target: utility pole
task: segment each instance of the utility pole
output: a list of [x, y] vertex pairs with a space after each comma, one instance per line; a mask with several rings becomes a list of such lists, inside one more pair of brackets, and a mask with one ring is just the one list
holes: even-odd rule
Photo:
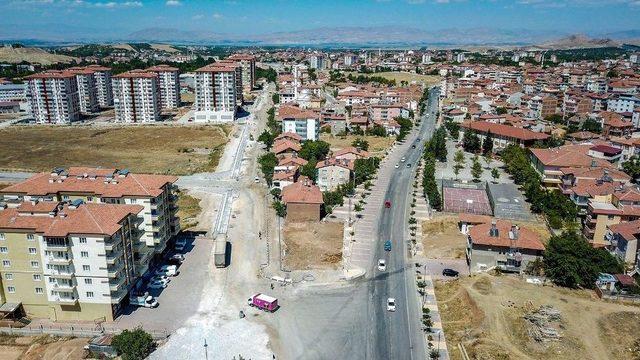
[[208, 353], [207, 351], [208, 345], [205, 337], [204, 342], [204, 346], [203, 344], [205, 355], [205, 360], [208, 360]]

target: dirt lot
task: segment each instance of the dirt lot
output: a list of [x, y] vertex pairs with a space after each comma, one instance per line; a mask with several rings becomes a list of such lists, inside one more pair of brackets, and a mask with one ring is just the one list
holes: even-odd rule
[[83, 359], [85, 352], [83, 348], [87, 343], [89, 339], [77, 338], [57, 338], [49, 336], [29, 337], [17, 337], [5, 335], [0, 335], [0, 359], [5, 360], [12, 360], [16, 359], [27, 360], [78, 360]]
[[[630, 349], [640, 329], [640, 308], [636, 307], [604, 302], [596, 298], [593, 292], [564, 289], [552, 286], [529, 285], [517, 277], [482, 274], [447, 282], [436, 282], [436, 294], [451, 359], [463, 359], [457, 345], [463, 343], [471, 359], [633, 359]], [[522, 317], [543, 305], [551, 305], [560, 312], [561, 318], [556, 325], [561, 337], [558, 341], [538, 342], [529, 337], [530, 324]]]
[[381, 72], [370, 74], [362, 74], [355, 72], [346, 72], [346, 74], [352, 74], [355, 76], [359, 75], [378, 76], [391, 80], [395, 80], [397, 85], [400, 85], [401, 81], [406, 81], [411, 84], [414, 80], [417, 83], [421, 83], [425, 84], [429, 86], [438, 84], [440, 80], [439, 76], [428, 75], [418, 74], [407, 72], [391, 71], [393, 72]]
[[141, 126], [98, 128], [71, 126], [20, 126], [0, 130], [0, 154], [0, 170], [47, 171], [55, 167], [84, 166], [94, 166], [127, 168], [134, 172], [145, 173], [166, 173], [180, 175], [203, 171], [214, 171], [228, 139], [227, 130], [219, 126]]
[[200, 200], [181, 191], [178, 195], [178, 202], [177, 200], [178, 210], [177, 215], [180, 220], [180, 227], [183, 231], [198, 225], [198, 221], [197, 219], [202, 210], [200, 206]]
[[391, 147], [395, 140], [395, 137], [358, 136], [351, 135], [343, 136], [334, 136], [330, 134], [322, 133], [320, 139], [330, 144], [332, 150], [334, 151], [350, 147], [353, 141], [358, 138], [361, 138], [365, 140], [369, 143], [369, 152], [373, 155], [383, 155], [386, 150]]
[[435, 217], [431, 220], [422, 221], [422, 239], [424, 250], [429, 258], [448, 259], [460, 259], [465, 257], [466, 240], [465, 237], [458, 228], [458, 216], [446, 215], [447, 216]]
[[295, 270], [324, 269], [330, 268], [335, 270], [340, 263], [342, 258], [343, 232], [343, 223], [322, 222], [304, 222], [302, 223], [286, 223], [283, 231], [286, 250], [285, 264], [288, 269]]

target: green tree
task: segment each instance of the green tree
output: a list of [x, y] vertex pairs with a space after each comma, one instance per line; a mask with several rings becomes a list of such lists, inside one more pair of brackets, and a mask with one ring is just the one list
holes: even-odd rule
[[275, 201], [272, 203], [272, 207], [276, 212], [277, 216], [281, 217], [282, 218], [286, 217], [286, 213], [287, 213], [286, 209], [286, 205], [283, 202], [279, 201]]
[[275, 137], [273, 134], [266, 130], [264, 130], [260, 135], [257, 140], [263, 143], [264, 143], [267, 149], [267, 150], [271, 149], [275, 139]]
[[482, 153], [486, 155], [491, 153], [493, 149], [493, 143], [494, 141], [492, 133], [489, 130], [483, 142], [482, 147]]
[[278, 104], [280, 98], [278, 93], [274, 93], [272, 96], [272, 100], [274, 104]]
[[413, 126], [412, 121], [406, 118], [400, 117], [395, 119], [396, 120], [400, 126], [400, 131], [398, 135], [397, 136], [397, 140], [400, 141], [404, 140], [409, 132]]
[[491, 175], [494, 180], [496, 183], [500, 176], [499, 172], [497, 168], [493, 168], [491, 171]]
[[601, 123], [593, 119], [589, 118], [588, 118], [583, 122], [582, 126], [582, 130], [585, 131], [589, 131], [594, 133], [598, 133], [598, 134], [602, 132], [602, 127]]
[[368, 151], [369, 147], [369, 142], [361, 138], [356, 138], [352, 143], [351, 145], [356, 148], [366, 151]]
[[274, 167], [278, 165], [278, 160], [275, 154], [270, 152], [265, 154], [264, 154], [258, 158], [258, 162], [260, 165], [261, 170], [269, 186], [272, 184], [273, 175]]
[[472, 166], [471, 169], [471, 173], [473, 177], [476, 182], [480, 181], [481, 175], [482, 177], [483, 170], [482, 166], [479, 160], [479, 157], [476, 155], [473, 160]]
[[459, 141], [459, 131], [460, 127], [458, 123], [449, 120], [445, 122], [445, 126], [447, 130], [451, 136], [455, 141]]
[[427, 145], [428, 145], [429, 149], [434, 155], [438, 161], [443, 162], [447, 162], [447, 154], [448, 154], [446, 146], [446, 131], [444, 127], [439, 127], [434, 133], [432, 138]]
[[354, 163], [354, 181], [356, 186], [367, 181], [371, 179], [378, 169], [380, 164], [380, 158], [376, 157], [371, 157], [364, 159], [356, 159]]
[[113, 337], [112, 341], [112, 345], [123, 360], [138, 360], [145, 359], [150, 354], [153, 349], [155, 344], [152, 336], [139, 327], [131, 331], [126, 329], [121, 333]]
[[558, 285], [573, 288], [581, 287], [588, 288], [594, 288], [596, 279], [599, 273], [620, 273], [624, 271], [624, 265], [607, 251], [601, 248], [595, 248], [574, 232], [565, 232], [562, 234], [551, 238], [546, 247], [544, 255], [544, 263], [545, 275]]
[[627, 161], [622, 163], [622, 168], [625, 173], [632, 177], [632, 178], [634, 182], [638, 182], [638, 179], [640, 179], [640, 157], [634, 155]]
[[470, 130], [465, 131], [463, 137], [463, 148], [468, 152], [475, 153], [479, 151], [480, 151], [481, 145], [480, 139], [476, 133], [472, 130], [468, 129]]
[[385, 137], [387, 136], [387, 132], [383, 126], [375, 124], [377, 125], [372, 126], [371, 128], [367, 129], [367, 134], [370, 135], [381, 137]]
[[457, 177], [460, 171], [464, 168], [465, 160], [464, 154], [462, 150], [458, 150], [454, 155], [454, 161], [455, 163], [453, 167], [454, 173], [457, 179]]
[[309, 160], [307, 164], [306, 164], [300, 168], [300, 175], [306, 176], [310, 179], [315, 183], [317, 180], [317, 173], [316, 169], [317, 161], [318, 160], [313, 159]]
[[497, 107], [496, 109], [496, 113], [499, 115], [507, 114], [507, 109], [504, 107]]
[[330, 144], [324, 141], [319, 140], [315, 141], [308, 140], [303, 142], [300, 151], [298, 155], [306, 160], [324, 160], [328, 154], [330, 150]]
[[561, 124], [563, 121], [563, 116], [560, 114], [552, 114], [545, 117], [544, 120], [557, 124]]

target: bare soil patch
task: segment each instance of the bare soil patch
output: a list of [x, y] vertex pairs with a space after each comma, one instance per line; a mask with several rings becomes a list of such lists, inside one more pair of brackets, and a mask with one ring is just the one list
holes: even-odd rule
[[[140, 126], [99, 128], [72, 126], [21, 126], [0, 129], [0, 154], [0, 169], [9, 170], [40, 171], [48, 171], [55, 167], [84, 166], [93, 166], [127, 168], [134, 172], [183, 175], [198, 172], [215, 170], [228, 138], [225, 128], [218, 126]], [[206, 149], [204, 153], [194, 149]]]
[[[577, 359], [628, 359], [631, 354], [628, 350], [633, 343], [640, 327], [640, 308], [598, 300], [592, 292], [565, 289], [553, 286], [540, 286], [526, 283], [517, 277], [482, 274], [447, 282], [437, 281], [435, 289], [451, 359], [463, 359], [457, 348], [459, 343], [463, 344], [471, 358], [480, 359], [536, 359], [547, 358], [572, 360]], [[530, 336], [530, 325], [524, 316], [531, 314], [546, 304], [559, 311], [561, 318], [555, 326], [561, 335], [558, 341], [537, 341]]]
[[178, 198], [177, 202], [178, 208], [177, 216], [179, 217], [180, 221], [180, 227], [183, 231], [198, 225], [198, 218], [202, 210], [200, 204], [200, 200], [194, 197], [187, 194], [183, 191], [178, 192]]
[[0, 335], [0, 359], [5, 360], [12, 360], [16, 359], [27, 360], [80, 360], [85, 358], [85, 353], [84, 346], [88, 343], [88, 339], [84, 338], [60, 338], [51, 336], [27, 337], [20, 337], [4, 335]]
[[284, 228], [284, 241], [286, 248], [285, 264], [289, 269], [296, 270], [325, 269], [336, 269], [340, 264], [342, 257], [343, 233], [343, 223], [321, 222], [306, 222], [294, 223], [288, 222]]
[[447, 215], [447, 216], [434, 217], [434, 219], [423, 221], [422, 226], [422, 240], [424, 251], [429, 258], [450, 259], [460, 259], [465, 257], [466, 242], [465, 235], [461, 233], [458, 227], [458, 216]]
[[335, 151], [352, 146], [353, 141], [359, 138], [366, 140], [369, 144], [369, 152], [373, 155], [380, 156], [384, 155], [385, 151], [391, 147], [395, 141], [395, 137], [360, 136], [351, 135], [343, 136], [336, 136], [322, 132], [320, 139], [330, 144], [331, 151]]

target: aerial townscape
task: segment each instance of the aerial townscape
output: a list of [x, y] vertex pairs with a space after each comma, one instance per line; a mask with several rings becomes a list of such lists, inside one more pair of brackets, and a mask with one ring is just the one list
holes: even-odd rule
[[0, 1], [0, 58], [0, 359], [171, 359], [431, 359], [478, 360], [531, 359], [640, 359], [640, 21], [640, 2], [633, 0], [597, 1], [547, 0], [448, 1], [434, 0], [342, 1], [58, 0]]

